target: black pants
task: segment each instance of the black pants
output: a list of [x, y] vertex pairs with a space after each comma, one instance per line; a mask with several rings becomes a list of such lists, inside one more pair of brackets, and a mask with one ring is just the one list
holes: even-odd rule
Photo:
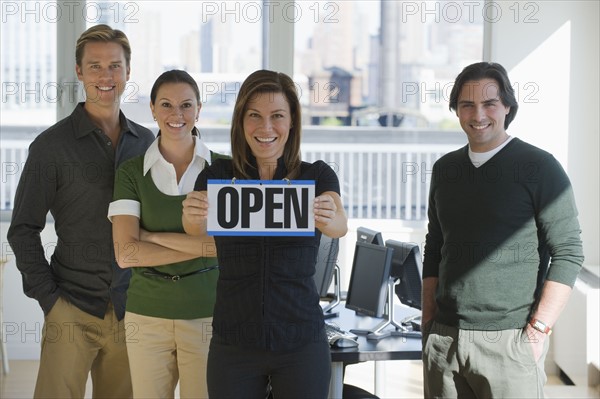
[[322, 399], [328, 396], [331, 371], [331, 358], [329, 344], [324, 340], [310, 343], [290, 351], [273, 352], [228, 345], [224, 344], [216, 335], [211, 340], [208, 362], [207, 378], [209, 395], [210, 399], [219, 399], [230, 398], [234, 399], [245, 398], [264, 399], [270, 382], [274, 398]]

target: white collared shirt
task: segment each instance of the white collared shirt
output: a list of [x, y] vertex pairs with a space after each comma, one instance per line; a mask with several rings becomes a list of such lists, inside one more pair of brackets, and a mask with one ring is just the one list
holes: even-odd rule
[[[159, 147], [160, 135], [156, 139], [147, 150], [144, 156], [143, 171], [145, 177], [149, 171], [156, 187], [164, 194], [173, 196], [186, 194], [193, 191], [196, 179], [200, 172], [204, 169], [205, 163], [210, 165], [211, 157], [209, 148], [196, 136], [194, 136], [194, 156], [192, 161], [188, 166], [178, 184], [174, 166], [165, 159], [160, 152]], [[108, 213], [108, 217], [111, 221], [113, 215], [131, 215], [139, 218], [141, 213], [140, 202], [133, 200], [118, 200], [110, 203]]]

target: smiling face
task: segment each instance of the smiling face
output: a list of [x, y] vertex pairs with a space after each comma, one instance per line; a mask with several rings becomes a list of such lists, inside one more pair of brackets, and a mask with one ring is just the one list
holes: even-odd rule
[[196, 94], [190, 85], [186, 83], [164, 83], [159, 88], [157, 92], [155, 103], [150, 105], [153, 115], [156, 119], [161, 132], [162, 137], [170, 139], [186, 138], [190, 136], [195, 122], [198, 118], [201, 107], [196, 98]]
[[279, 158], [283, 155], [286, 142], [287, 142], [292, 124], [290, 108], [287, 100], [283, 93], [265, 92], [267, 93], [259, 93], [252, 99], [247, 104], [243, 119], [243, 123], [244, 135], [252, 153], [260, 164], [275, 164]]
[[119, 106], [120, 97], [124, 91], [126, 83], [129, 79], [131, 69], [127, 66], [123, 47], [119, 44], [114, 42], [93, 42], [86, 43], [81, 61], [81, 66], [76, 65], [76, 72], [79, 80], [83, 83], [86, 96], [86, 104], [91, 104], [103, 106]]
[[500, 100], [498, 83], [493, 79], [483, 79], [475, 81], [469, 81], [464, 84], [458, 97], [457, 107], [456, 112], [460, 122], [461, 126], [467, 135], [471, 150], [475, 152], [486, 152], [495, 148], [504, 142], [508, 137], [504, 127], [505, 119], [511, 108], [506, 106]]

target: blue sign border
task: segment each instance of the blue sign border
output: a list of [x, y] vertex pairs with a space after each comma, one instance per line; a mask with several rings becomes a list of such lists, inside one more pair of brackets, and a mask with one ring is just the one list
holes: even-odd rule
[[315, 180], [259, 180], [243, 180], [221, 179], [208, 179], [206, 184], [229, 184], [234, 185], [238, 184], [257, 185], [284, 185], [288, 184], [295, 185], [305, 185], [316, 184]]
[[290, 237], [294, 236], [299, 237], [297, 236], [311, 237], [315, 236], [315, 231], [309, 232], [286, 233], [274, 232], [261, 232], [258, 235], [256, 231], [248, 232], [232, 232], [214, 231], [210, 230], [212, 231], [207, 231], [207, 234], [211, 236], [251, 236], [255, 237], [266, 236], [283, 236]]
[[[288, 185], [316, 185], [316, 180], [244, 180], [222, 179], [207, 179], [207, 184], [238, 185]], [[244, 232], [236, 231], [222, 231], [208, 230], [207, 234], [211, 236], [251, 236], [255, 237], [264, 236], [274, 237], [272, 236], [293, 237], [313, 237], [316, 235], [316, 231], [306, 232], [269, 232], [261, 231], [259, 235], [256, 231], [248, 231]]]

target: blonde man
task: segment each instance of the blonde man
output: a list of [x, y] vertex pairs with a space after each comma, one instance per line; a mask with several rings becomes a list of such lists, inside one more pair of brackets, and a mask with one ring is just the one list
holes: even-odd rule
[[[111, 223], [105, 218], [112, 195], [115, 170], [123, 161], [143, 153], [155, 138], [151, 131], [127, 119], [120, 110], [120, 98], [129, 79], [131, 50], [125, 34], [106, 25], [97, 25], [84, 32], [77, 41], [75, 69], [86, 93], [86, 101], [78, 104], [72, 114], [40, 134], [30, 146], [28, 158], [18, 187], [8, 238], [16, 257], [17, 266], [23, 277], [23, 288], [26, 295], [38, 301], [45, 315], [39, 371], [34, 394], [34, 398], [84, 398], [87, 379], [91, 372], [94, 398], [126, 398], [132, 395], [123, 320], [129, 275], [116, 266], [112, 246]], [[39, 234], [45, 226], [48, 211], [53, 215], [58, 240], [50, 261], [46, 260]]]

